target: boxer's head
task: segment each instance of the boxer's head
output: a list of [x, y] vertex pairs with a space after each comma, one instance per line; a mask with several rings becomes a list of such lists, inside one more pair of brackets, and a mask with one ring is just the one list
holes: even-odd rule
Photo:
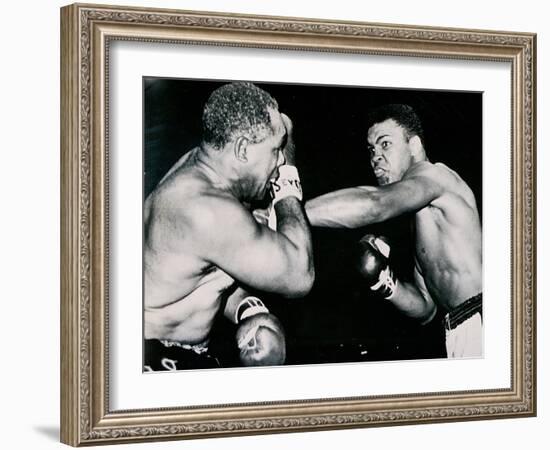
[[282, 153], [286, 140], [286, 129], [275, 99], [265, 91], [248, 82], [237, 82], [222, 86], [213, 92], [205, 105], [203, 115], [203, 140], [206, 145], [218, 152], [226, 153], [225, 161], [232, 165], [238, 175], [240, 195], [247, 200], [259, 200], [264, 197], [269, 187], [269, 180], [277, 176], [277, 168], [285, 162]]
[[373, 111], [368, 117], [368, 134], [367, 138], [370, 157], [370, 162], [380, 186], [401, 180], [407, 169], [414, 163], [426, 159], [423, 143], [424, 138], [420, 120], [412, 108], [408, 105], [390, 104], [381, 107]]
[[270, 110], [278, 110], [278, 105], [275, 99], [265, 91], [248, 82], [236, 82], [224, 85], [213, 91], [204, 107], [202, 120], [203, 124], [203, 140], [216, 149], [221, 149], [231, 141], [240, 136], [246, 136], [249, 141], [255, 143], [262, 141], [272, 133]]

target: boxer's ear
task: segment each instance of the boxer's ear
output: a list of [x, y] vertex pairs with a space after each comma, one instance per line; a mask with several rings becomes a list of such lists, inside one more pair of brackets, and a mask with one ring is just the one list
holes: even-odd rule
[[422, 142], [419, 136], [417, 135], [413, 135], [409, 140], [409, 144], [411, 151], [411, 155], [416, 158], [420, 156], [423, 152], [423, 147]]
[[248, 162], [248, 155], [247, 157], [249, 139], [243, 136], [240, 136], [235, 140], [234, 149], [235, 156], [237, 160], [243, 163]]

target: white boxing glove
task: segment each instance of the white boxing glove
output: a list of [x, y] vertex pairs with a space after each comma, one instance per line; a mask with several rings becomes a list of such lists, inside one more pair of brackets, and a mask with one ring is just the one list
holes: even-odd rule
[[280, 365], [285, 363], [286, 356], [286, 347], [284, 331], [277, 318], [271, 314], [261, 300], [253, 296], [249, 296], [242, 300], [235, 311], [235, 319], [238, 324], [236, 339], [242, 366]]
[[279, 176], [272, 184], [273, 205], [275, 205], [278, 201], [291, 196], [296, 198], [301, 201], [303, 196], [300, 180], [296, 166], [286, 165], [282, 165], [279, 169]]
[[241, 300], [237, 306], [235, 310], [235, 322], [239, 323], [243, 320], [260, 313], [268, 314], [269, 312], [268, 308], [265, 305], [258, 297], [252, 296], [248, 296]]

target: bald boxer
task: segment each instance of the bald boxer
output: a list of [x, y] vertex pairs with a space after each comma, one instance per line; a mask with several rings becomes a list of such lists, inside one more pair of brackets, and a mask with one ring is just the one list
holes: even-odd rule
[[414, 213], [415, 264], [414, 283], [408, 283], [397, 279], [391, 269], [389, 244], [382, 237], [367, 235], [358, 244], [359, 252], [357, 268], [371, 291], [392, 304], [406, 315], [424, 323], [431, 321], [439, 306], [445, 313], [446, 342], [448, 357], [477, 357], [482, 355], [482, 242], [480, 221], [474, 194], [457, 173], [442, 163], [431, 163], [426, 156], [422, 127], [419, 118], [411, 107], [406, 105], [386, 105], [374, 111], [369, 118], [367, 138], [370, 163], [379, 186], [363, 186], [344, 189], [320, 196], [306, 203], [306, 211], [312, 226], [343, 228], [356, 228], [383, 221], [407, 213]]
[[[310, 291], [314, 277], [311, 238], [302, 203], [298, 171], [284, 155], [293, 153], [291, 136], [292, 124], [287, 116], [279, 112], [277, 102], [266, 92], [253, 84], [240, 82], [224, 85], [213, 92], [205, 105], [203, 113], [203, 136], [201, 144], [184, 155], [169, 171], [144, 202], [144, 304], [145, 370], [176, 370], [190, 368], [215, 367], [218, 363], [208, 354], [209, 335], [217, 313], [222, 307], [227, 317], [238, 325], [236, 341], [243, 365], [283, 364], [285, 355], [283, 330], [279, 322], [269, 311], [255, 292], [275, 293], [286, 298], [302, 297]], [[257, 221], [251, 212], [251, 204], [267, 196], [272, 195], [272, 209], [277, 218], [277, 231]]]

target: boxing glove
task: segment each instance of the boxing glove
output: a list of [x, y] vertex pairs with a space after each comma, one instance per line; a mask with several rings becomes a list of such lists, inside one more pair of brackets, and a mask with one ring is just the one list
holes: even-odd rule
[[371, 234], [366, 234], [359, 242], [357, 262], [357, 268], [359, 273], [365, 280], [371, 291], [377, 295], [385, 299], [391, 299], [395, 293], [398, 281], [394, 275], [388, 261], [390, 248], [384, 238], [378, 237]]
[[273, 199], [272, 202], [274, 206], [280, 200], [289, 197], [294, 197], [301, 201], [303, 196], [301, 184], [298, 172], [296, 167], [291, 165], [283, 165], [278, 168], [279, 174], [277, 179], [272, 182], [272, 195]]
[[267, 209], [258, 209], [251, 212], [257, 222], [267, 226], [271, 229], [277, 231], [277, 218], [275, 208], [275, 204], [281, 200], [288, 197], [294, 197], [301, 201], [303, 197], [301, 184], [298, 172], [296, 166], [286, 165], [279, 166], [279, 175], [277, 179], [271, 182], [271, 191], [272, 201], [270, 205]]
[[261, 300], [255, 297], [247, 297], [241, 301], [236, 310], [236, 317], [238, 325], [236, 337], [241, 363], [245, 366], [252, 366], [283, 365], [286, 359], [286, 345], [284, 332], [280, 323], [276, 317], [270, 313]]

